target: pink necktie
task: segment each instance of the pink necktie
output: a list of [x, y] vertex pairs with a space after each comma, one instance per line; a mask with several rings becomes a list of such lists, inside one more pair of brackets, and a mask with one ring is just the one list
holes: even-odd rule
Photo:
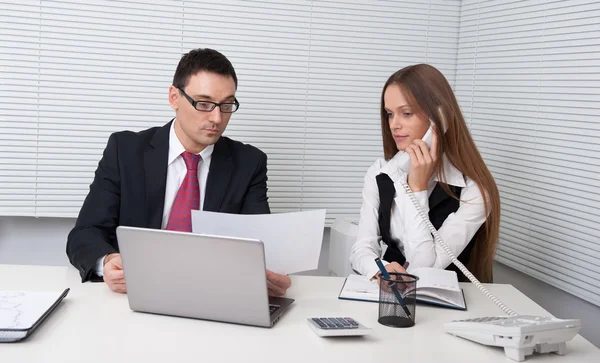
[[200, 193], [198, 177], [198, 164], [201, 158], [200, 155], [193, 154], [186, 151], [181, 154], [186, 164], [187, 172], [174, 200], [170, 213], [166, 229], [168, 230], [192, 232], [191, 214], [191, 210], [199, 210], [200, 200]]

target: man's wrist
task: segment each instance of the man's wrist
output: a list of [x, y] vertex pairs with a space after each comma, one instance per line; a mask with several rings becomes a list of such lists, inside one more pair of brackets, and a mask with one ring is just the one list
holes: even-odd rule
[[120, 254], [118, 253], [113, 253], [105, 256], [103, 266], [106, 266], [107, 263], [114, 258], [115, 258]]

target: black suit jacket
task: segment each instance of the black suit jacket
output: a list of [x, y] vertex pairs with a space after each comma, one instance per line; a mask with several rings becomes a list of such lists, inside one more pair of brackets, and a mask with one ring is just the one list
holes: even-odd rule
[[[119, 225], [160, 229], [162, 220], [166, 184], [170, 129], [172, 121], [164, 126], [152, 128], [137, 133], [125, 131], [112, 134], [97, 169], [88, 194], [81, 209], [75, 226], [68, 236], [66, 251], [70, 261], [80, 272], [83, 281], [103, 281], [95, 272], [96, 261], [102, 256], [119, 251], [115, 228]], [[239, 214], [262, 214], [270, 212], [267, 197], [267, 156], [257, 148], [230, 139], [222, 136], [215, 145], [207, 178], [203, 210]]]

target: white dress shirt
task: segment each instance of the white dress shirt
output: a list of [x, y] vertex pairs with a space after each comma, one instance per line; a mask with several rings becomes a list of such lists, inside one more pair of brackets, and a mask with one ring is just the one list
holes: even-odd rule
[[[350, 255], [350, 262], [353, 269], [366, 276], [373, 277], [379, 270], [374, 260], [377, 256], [381, 259], [387, 247], [381, 240], [378, 221], [379, 193], [376, 176], [382, 173], [388, 174], [394, 183], [396, 192], [391, 211], [390, 230], [391, 238], [398, 243], [398, 247], [409, 263], [408, 272], [419, 267], [432, 267], [444, 269], [452, 262], [440, 246], [436, 245], [429, 230], [399, 181], [407, 182], [407, 174], [398, 167], [398, 162], [404, 152], [400, 151], [390, 160], [379, 159], [368, 170], [364, 180], [363, 195], [357, 238]], [[437, 232], [457, 257], [464, 249], [486, 219], [483, 197], [476, 183], [465, 176], [444, 157], [443, 161], [446, 184], [462, 187], [459, 208], [455, 213], [451, 213]], [[440, 178], [435, 173], [429, 182], [427, 191], [421, 191], [414, 194], [425, 214], [429, 214], [429, 197]], [[384, 264], [390, 263], [384, 260]]]
[[[168, 161], [164, 205], [161, 229], [166, 229], [173, 202], [187, 172], [187, 168], [184, 160], [181, 155], [185, 150], [175, 132], [174, 127], [176, 120], [171, 125], [169, 136], [169, 144]], [[202, 210], [205, 197], [206, 183], [210, 166], [214, 145], [209, 145], [199, 153], [201, 159], [198, 165], [198, 175], [200, 191], [200, 210]], [[104, 276], [104, 260], [106, 255], [98, 259], [96, 267], [96, 274], [99, 276]]]

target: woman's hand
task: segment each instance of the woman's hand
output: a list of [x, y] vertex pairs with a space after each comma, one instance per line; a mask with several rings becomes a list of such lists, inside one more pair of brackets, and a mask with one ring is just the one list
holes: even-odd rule
[[427, 190], [429, 181], [435, 171], [435, 168], [437, 164], [437, 155], [438, 139], [436, 127], [433, 126], [431, 149], [429, 149], [426, 143], [420, 139], [415, 139], [412, 144], [408, 146], [405, 150], [409, 155], [411, 160], [411, 165], [408, 179], [408, 183], [413, 192], [417, 192]]
[[[386, 271], [389, 273], [401, 273], [405, 274], [407, 273], [405, 269], [400, 265], [396, 262], [391, 262], [385, 266]], [[381, 276], [381, 272], [378, 272], [378, 273], [370, 279], [374, 280], [372, 279], [377, 279], [379, 284], [379, 280]]]

